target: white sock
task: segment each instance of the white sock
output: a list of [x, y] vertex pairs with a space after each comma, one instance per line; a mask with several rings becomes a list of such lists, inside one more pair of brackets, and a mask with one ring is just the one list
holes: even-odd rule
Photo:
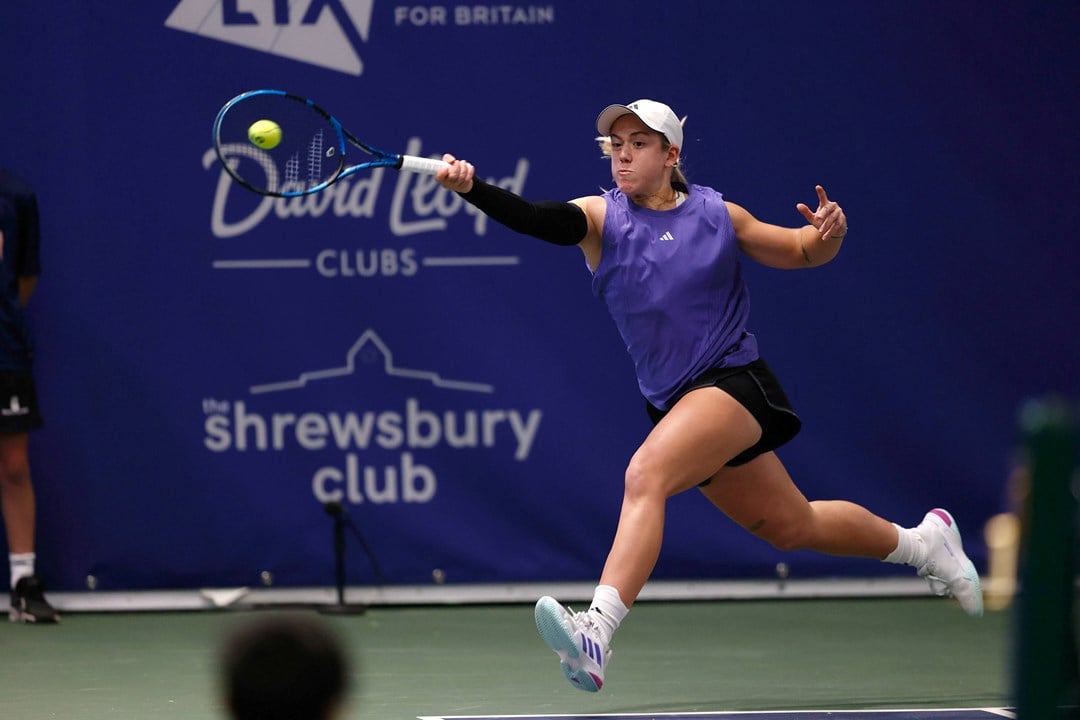
[[903, 528], [893, 523], [898, 531], [898, 547], [884, 559], [885, 562], [909, 565], [917, 568], [922, 566], [927, 561], [927, 550], [924, 540], [915, 528]]
[[35, 563], [36, 555], [32, 551], [31, 553], [9, 554], [10, 567], [11, 587], [13, 589], [19, 580], [24, 577], [33, 576], [35, 572]]
[[630, 610], [623, 604], [616, 588], [608, 585], [598, 585], [594, 592], [594, 597], [589, 612], [601, 631], [602, 638], [606, 644], [610, 644], [612, 637]]

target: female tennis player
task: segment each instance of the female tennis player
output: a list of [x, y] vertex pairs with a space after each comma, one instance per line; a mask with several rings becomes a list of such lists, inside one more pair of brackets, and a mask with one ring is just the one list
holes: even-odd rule
[[870, 558], [915, 566], [937, 595], [953, 595], [970, 616], [983, 613], [978, 573], [963, 551], [956, 523], [945, 509], [930, 510], [916, 528], [902, 528], [846, 500], [808, 501], [793, 482], [775, 451], [798, 433], [801, 423], [747, 328], [749, 297], [740, 273], [740, 253], [765, 266], [788, 269], [820, 266], [835, 257], [849, 228], [844, 210], [817, 185], [817, 209], [796, 205], [807, 224], [791, 228], [764, 223], [711, 188], [688, 183], [680, 168], [683, 126], [669, 106], [649, 99], [608, 107], [597, 118], [596, 129], [610, 140], [611, 172], [616, 187], [599, 196], [580, 197], [569, 202], [531, 202], [480, 180], [471, 164], [447, 154], [436, 179], [506, 227], [558, 245], [577, 245], [585, 255], [595, 294], [605, 302], [628, 348], [654, 427], [628, 463], [617, 530], [589, 611], [572, 613], [548, 596], [539, 599], [535, 611], [538, 632], [559, 657], [565, 676], [577, 688], [595, 692], [602, 688], [612, 637], [652, 573], [661, 548], [667, 499], [695, 486], [724, 513], [748, 531], [782, 550], [808, 549], [835, 555]]

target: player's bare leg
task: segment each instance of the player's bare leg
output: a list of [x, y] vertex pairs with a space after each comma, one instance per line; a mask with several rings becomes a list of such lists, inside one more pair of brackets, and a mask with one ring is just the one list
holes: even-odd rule
[[632, 458], [626, 471], [624, 495], [617, 531], [600, 580], [601, 584], [615, 586], [627, 608], [632, 605], [652, 572], [661, 548], [667, 500], [674, 495], [694, 487], [717, 472], [727, 461], [758, 441], [761, 435], [760, 427], [749, 411], [724, 391], [714, 387], [706, 387], [687, 393], [653, 430]]
[[610, 639], [650, 575], [658, 557], [662, 540], [666, 502], [671, 496], [697, 485], [739, 452], [759, 441], [761, 428], [747, 410], [726, 393], [712, 386], [689, 392], [655, 428], [635, 454], [626, 471], [623, 503], [617, 531], [589, 611], [574, 613], [549, 597], [540, 598], [534, 614], [539, 634], [557, 655], [566, 678], [577, 688], [594, 692], [600, 690], [611, 654]]
[[782, 550], [808, 549], [832, 555], [872, 558], [916, 567], [919, 575], [926, 578], [934, 594], [954, 596], [968, 615], [979, 616], [983, 613], [982, 593], [977, 571], [964, 553], [959, 532], [951, 514], [940, 508], [929, 511], [916, 528], [903, 528], [877, 516], [861, 506], [847, 501], [808, 501], [794, 484], [775, 453], [766, 453], [743, 466], [722, 468], [702, 491], [718, 507], [743, 527]]

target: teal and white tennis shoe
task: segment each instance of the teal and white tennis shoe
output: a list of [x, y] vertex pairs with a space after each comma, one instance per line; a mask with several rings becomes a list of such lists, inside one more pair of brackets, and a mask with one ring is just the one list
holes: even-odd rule
[[605, 670], [611, 656], [611, 652], [592, 619], [587, 612], [574, 613], [566, 609], [551, 597], [546, 596], [539, 599], [536, 605], [534, 615], [539, 634], [552, 651], [559, 656], [561, 667], [568, 681], [576, 688], [590, 692], [597, 692], [603, 687]]
[[956, 522], [945, 509], [935, 508], [927, 513], [916, 530], [925, 542], [927, 550], [927, 560], [918, 570], [918, 575], [927, 579], [931, 589], [937, 596], [953, 596], [969, 616], [983, 616], [983, 599], [979, 576], [973, 564], [964, 553], [960, 534]]

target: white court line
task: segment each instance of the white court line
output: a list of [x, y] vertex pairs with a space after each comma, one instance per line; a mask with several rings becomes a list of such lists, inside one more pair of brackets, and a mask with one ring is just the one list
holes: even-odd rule
[[[759, 580], [674, 581], [660, 580], [649, 582], [638, 601], [825, 599], [829, 598], [906, 597], [931, 597], [923, 578], [905, 577], [803, 579], [783, 582]], [[537, 597], [547, 594], [572, 602], [591, 602], [596, 582], [557, 583], [540, 582], [505, 584], [491, 583], [435, 585], [351, 586], [345, 589], [355, 601], [374, 606], [448, 605], [506, 603], [535, 603]], [[95, 591], [50, 593], [51, 603], [62, 611], [95, 612], [176, 609], [209, 609], [209, 605], [197, 590], [155, 591]], [[334, 588], [313, 588], [252, 588], [244, 603], [265, 608], [285, 604], [333, 604]]]
[[1008, 718], [1016, 718], [1015, 712], [1007, 708], [976, 708], [874, 708], [831, 710], [826, 709], [800, 710], [689, 711], [685, 712], [636, 713], [538, 714], [460, 715], [417, 716], [417, 720], [508, 720], [538, 718], [577, 718], [582, 719], [603, 717], [631, 719], [636, 718], [679, 717], [714, 717], [719, 719], [729, 716], [756, 715], [799, 715], [827, 717], [837, 715], [861, 713], [875, 715], [879, 714], [924, 713], [946, 714], [963, 713], [988, 713]]

